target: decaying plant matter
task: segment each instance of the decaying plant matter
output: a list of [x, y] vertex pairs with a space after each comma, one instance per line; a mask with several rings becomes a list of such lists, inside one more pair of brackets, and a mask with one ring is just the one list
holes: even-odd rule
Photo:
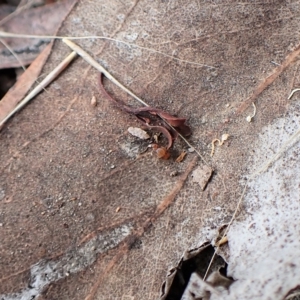
[[148, 128], [155, 131], [161, 132], [168, 140], [168, 144], [165, 150], [169, 150], [172, 146], [174, 141], [177, 137], [179, 132], [182, 136], [187, 136], [191, 135], [191, 128], [185, 124], [186, 119], [173, 116], [160, 109], [148, 106], [147, 107], [135, 108], [128, 106], [116, 100], [109, 95], [105, 89], [103, 85], [103, 74], [101, 73], [99, 82], [100, 86], [101, 92], [121, 110], [133, 115]]

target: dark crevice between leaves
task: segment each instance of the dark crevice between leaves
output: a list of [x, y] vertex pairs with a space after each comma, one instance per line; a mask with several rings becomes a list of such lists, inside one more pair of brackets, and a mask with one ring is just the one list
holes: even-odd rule
[[[214, 254], [215, 250], [213, 246], [209, 243], [204, 243], [200, 248], [191, 250], [187, 252], [188, 259], [182, 258], [177, 267], [172, 269], [169, 273], [167, 279], [164, 283], [162, 287], [162, 294], [160, 299], [167, 300], [180, 300], [182, 297], [189, 283], [191, 277], [195, 272], [202, 279], [205, 275], [206, 271], [209, 266], [211, 259]], [[212, 265], [210, 268], [210, 274], [216, 273], [225, 278], [226, 281], [227, 277], [227, 264], [221, 256], [217, 255], [216, 256]], [[231, 284], [233, 278], [228, 278], [228, 282]], [[212, 287], [214, 284], [212, 281]], [[193, 297], [190, 299], [194, 299]]]
[[288, 292], [286, 296], [285, 295], [284, 300], [299, 300], [300, 298], [300, 285], [297, 286]]
[[15, 84], [16, 80], [16, 74], [15, 69], [11, 68], [12, 69], [4, 69], [0, 70], [0, 101], [2, 98], [13, 85]]

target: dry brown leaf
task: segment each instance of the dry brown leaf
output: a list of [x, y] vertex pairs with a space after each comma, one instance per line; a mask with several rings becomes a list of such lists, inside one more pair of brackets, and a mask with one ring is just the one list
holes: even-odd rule
[[193, 182], [195, 182], [199, 184], [202, 190], [204, 190], [213, 173], [213, 169], [210, 167], [206, 165], [201, 166], [203, 167], [198, 167], [192, 172]]
[[0, 21], [5, 18], [9, 15], [15, 10], [15, 6], [10, 5], [6, 4], [1, 4], [0, 7]]
[[[229, 1], [224, 5], [195, 1], [81, 1], [65, 23], [60, 35], [104, 35], [145, 47], [155, 48], [180, 58], [214, 65], [217, 69], [208, 69], [192, 66], [128, 45], [92, 39], [77, 41], [97, 60], [102, 62], [113, 75], [153, 106], [163, 107], [179, 115], [189, 116], [189, 122], [195, 131], [193, 143], [202, 149], [212, 140], [211, 132], [235, 132], [241, 143], [233, 143], [227, 150], [228, 158], [215, 161], [217, 175], [203, 194], [198, 183], [192, 185], [190, 178], [174, 190], [174, 182], [180, 179], [169, 176], [175, 166], [183, 167], [168, 161], [161, 162], [148, 154], [135, 159], [129, 155], [133, 149], [124, 133], [128, 126], [128, 118], [117, 112], [113, 117], [105, 99], [99, 95], [99, 105], [93, 110], [89, 100], [98, 92], [95, 83], [98, 74], [82, 60], [78, 60], [48, 88], [48, 92], [38, 96], [37, 101], [43, 100], [44, 106], [32, 105], [21, 112], [22, 116], [17, 124], [11, 124], [1, 132], [0, 151], [1, 155], [0, 194], [6, 198], [13, 195], [11, 203], [0, 202], [0, 209], [6, 213], [0, 216], [2, 225], [0, 232], [1, 295], [21, 298], [30, 286], [37, 286], [37, 278], [56, 278], [72, 267], [64, 254], [75, 253], [79, 242], [93, 232], [95, 239], [89, 239], [81, 253], [82, 259], [74, 263], [81, 271], [47, 284], [38, 290], [35, 298], [84, 300], [89, 294], [91, 299], [158, 299], [158, 292], [169, 266], [180, 259], [183, 249], [199, 245], [211, 235], [214, 227], [227, 221], [236, 207], [244, 180], [258, 166], [250, 164], [255, 160], [262, 161], [285, 140], [264, 143], [257, 139], [264, 129], [287, 112], [283, 121], [287, 124], [290, 110], [298, 107], [284, 101], [292, 88], [300, 86], [299, 68], [292, 64], [259, 96], [261, 116], [256, 124], [250, 128], [241, 116], [236, 115], [233, 108], [242, 103], [254, 88], [255, 82], [267, 77], [273, 66], [271, 60], [279, 63], [298, 42], [295, 34], [299, 26], [296, 2], [268, 1], [245, 4]], [[238, 299], [251, 299], [258, 289], [251, 291], [251, 284], [242, 287], [244, 282], [255, 282], [255, 273], [250, 280], [238, 280], [246, 277], [238, 269], [246, 263], [251, 274], [251, 259], [242, 249], [239, 235], [236, 240], [236, 247], [221, 247], [220, 251], [241, 249], [241, 255], [232, 257], [230, 268], [237, 280], [229, 289], [230, 294], [236, 287], [236, 292], [232, 297]], [[116, 234], [117, 240], [131, 223], [139, 231], [125, 246], [127, 251], [121, 252], [121, 246], [96, 255], [97, 247], [111, 241], [108, 235], [99, 241], [99, 227]], [[293, 280], [288, 263], [279, 270], [289, 278], [281, 285], [270, 283], [274, 290], [275, 299], [283, 299]], [[256, 199], [258, 182], [254, 182], [246, 196], [260, 207], [264, 199], [288, 199], [284, 196], [278, 197], [269, 190]], [[67, 52], [66, 47], [57, 41], [56, 52], [47, 63], [47, 69], [53, 69]], [[247, 221], [234, 227], [251, 235], [257, 232], [258, 225]], [[50, 274], [46, 268], [55, 256], [61, 268]], [[293, 176], [285, 176], [287, 184], [284, 190], [287, 194], [294, 185]], [[162, 201], [159, 217], [152, 219], [152, 213]], [[297, 160], [285, 160], [286, 168], [297, 164]], [[240, 221], [247, 217], [247, 207], [243, 206]], [[269, 273], [277, 275], [276, 264], [270, 265]], [[232, 109], [223, 109], [224, 102], [231, 102]], [[262, 154], [257, 148], [260, 144], [267, 145]], [[122, 98], [123, 92], [114, 89], [116, 96]], [[65, 201], [65, 206], [59, 209], [53, 207]], [[276, 243], [267, 248], [277, 252]], [[264, 296], [268, 296], [265, 288], [258, 291]], [[173, 195], [172, 200], [163, 201], [167, 195]], [[207, 259], [202, 259], [204, 270], [208, 263]], [[275, 229], [273, 236], [275, 242], [278, 235]], [[79, 201], [67, 201], [76, 196]], [[230, 119], [229, 123], [223, 124], [223, 119]], [[115, 213], [116, 207], [123, 207], [119, 212]], [[291, 243], [281, 243], [287, 248]], [[30, 273], [38, 268], [40, 273]], [[254, 239], [258, 246], [262, 241]], [[41, 212], [47, 212], [41, 219]]]
[[54, 80], [60, 74], [64, 71], [64, 70], [77, 55], [77, 53], [73, 51], [59, 64], [33, 89], [31, 91], [26, 97], [19, 102], [13, 110], [9, 112], [3, 120], [1, 120], [0, 126], [2, 127], [3, 124], [7, 121], [17, 112], [21, 109], [28, 104], [29, 100], [30, 101]]
[[219, 292], [228, 290], [230, 286], [233, 282], [233, 280], [221, 274], [220, 271], [214, 271], [205, 282], [196, 272], [191, 275], [188, 285], [181, 299], [182, 300], [196, 300], [200, 299], [202, 300], [219, 299], [223, 298]]
[[180, 152], [182, 153], [177, 157], [176, 162], [178, 162], [178, 163], [183, 161], [183, 160], [185, 157], [187, 153], [186, 151], [182, 151], [184, 152]]
[[[11, 19], [10, 19], [1, 26], [2, 31], [10, 32], [19, 34], [21, 33], [35, 35], [55, 35], [62, 23], [77, 1], [78, 0], [65, 0], [63, 1], [59, 1], [53, 4], [50, 4], [35, 8], [31, 8], [21, 12]], [[37, 39], [15, 38], [2, 38], [18, 56], [24, 66], [31, 63], [46, 46], [49, 42], [49, 39], [41, 38]], [[22, 66], [20, 64], [9, 50], [0, 42], [0, 68], [9, 68]]]
[[0, 122], [10, 113], [29, 90], [38, 77], [51, 51], [52, 47], [52, 43], [47, 46], [33, 62], [26, 70], [18, 79], [14, 86], [7, 92], [0, 102]]

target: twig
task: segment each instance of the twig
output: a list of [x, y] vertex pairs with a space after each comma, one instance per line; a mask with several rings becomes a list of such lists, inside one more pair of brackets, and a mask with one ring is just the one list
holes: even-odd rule
[[239, 114], [243, 112], [251, 103], [255, 102], [258, 96], [277, 79], [296, 59], [297, 57], [300, 53], [300, 42], [294, 49], [292, 52], [287, 55], [282, 63], [277, 67], [273, 70], [272, 74], [266, 77], [254, 90], [251, 96], [247, 99], [241, 103], [236, 112]]
[[[124, 86], [116, 79], [105, 69], [97, 62], [86, 52], [80, 47], [71, 41], [63, 38], [63, 42], [69, 46], [73, 51], [75, 51], [84, 59], [91, 65], [96, 68], [99, 72], [103, 73], [105, 76], [119, 87], [145, 106], [149, 107], [149, 105]], [[196, 153], [197, 153], [202, 160], [208, 165], [209, 165], [207, 161], [204, 158], [199, 151], [196, 150], [194, 146], [193, 146], [184, 138], [182, 134], [181, 134], [168, 122], [162, 118], [163, 121], [175, 131], [176, 131], [183, 141], [190, 147], [194, 148]]]
[[78, 54], [74, 51], [66, 57], [56, 68], [43, 79], [41, 83], [37, 86], [21, 101], [19, 103], [0, 123], [0, 129], [5, 122], [18, 111], [22, 108], [34, 97], [57, 77], [70, 63], [77, 55]]

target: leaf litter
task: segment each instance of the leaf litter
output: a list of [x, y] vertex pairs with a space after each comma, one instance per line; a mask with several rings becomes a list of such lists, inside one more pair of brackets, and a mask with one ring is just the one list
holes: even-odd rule
[[[201, 153], [194, 147], [188, 141], [183, 134], [187, 136], [191, 134], [191, 129], [185, 124], [185, 119], [176, 117], [156, 108], [152, 108], [145, 102], [124, 86], [116, 79], [104, 68], [96, 61], [85, 51], [80, 47], [71, 41], [66, 38], [62, 38], [62, 41], [66, 44], [92, 66], [100, 72], [101, 76], [99, 81], [100, 85], [100, 88], [103, 87], [103, 92], [109, 96], [103, 86], [102, 82], [102, 78], [103, 74], [111, 81], [139, 102], [146, 106], [143, 111], [142, 108], [138, 109], [135, 112], [131, 111], [129, 112], [133, 114], [138, 114], [140, 109], [140, 113], [147, 112], [148, 107], [148, 113], [153, 113], [153, 115], [159, 116], [170, 128], [168, 131], [168, 129], [163, 126], [159, 125], [159, 129], [162, 130], [164, 135], [167, 136], [168, 141], [168, 145], [167, 150], [171, 147], [173, 143], [173, 139], [171, 134], [169, 130], [171, 131], [177, 136], [178, 135], [189, 147], [194, 149], [198, 156], [208, 165], [209, 164]], [[119, 104], [118, 102], [112, 98], [113, 102], [117, 105]], [[120, 109], [124, 109], [124, 105], [120, 105]], [[140, 119], [145, 123], [147, 123], [147, 120]], [[0, 32], [0, 36], [6, 33]], [[163, 113], [161, 117], [159, 113]], [[156, 129], [153, 126], [152, 129]], [[175, 124], [176, 130], [174, 127]], [[173, 123], [171, 124], [167, 122]]]
[[[9, 31], [18, 33], [23, 32], [30, 33], [35, 35], [44, 34], [55, 35], [58, 31], [63, 21], [74, 6], [77, 0], [66, 0], [37, 7], [30, 7], [26, 5], [17, 10], [0, 21], [0, 26], [3, 31]], [[29, 39], [23, 36], [22, 38], [17, 39], [9, 37], [0, 38], [0, 68], [9, 68], [22, 66], [23, 67], [31, 63], [46, 46], [50, 42], [50, 38], [37, 37], [34, 39]], [[9, 48], [5, 46], [9, 44]]]
[[[215, 68], [215, 67], [199, 63], [192, 61], [181, 59], [176, 57], [154, 49], [137, 45], [120, 40], [102, 36], [97, 36], [89, 37], [91, 36], [73, 37], [54, 36], [48, 35], [20, 34], [18, 34], [11, 32], [0, 31], [0, 37], [11, 38], [16, 38], [20, 39], [25, 38], [36, 39], [34, 38], [61, 39], [65, 43], [79, 55], [87, 61], [91, 65], [101, 72], [118, 86], [122, 88], [126, 92], [134, 98], [149, 108], [149, 105], [139, 98], [136, 95], [126, 88], [120, 83], [88, 54], [81, 48], [74, 43], [69, 40], [76, 39], [88, 39], [93, 38], [106, 40], [125, 44], [132, 47], [136, 47], [142, 49], [168, 57], [174, 60], [182, 62], [193, 65], [210, 68]], [[170, 123], [166, 124], [171, 128], [167, 129], [163, 126], [159, 126], [158, 130], [162, 132], [168, 139], [168, 149], [172, 146], [173, 142], [173, 138], [170, 133], [171, 129], [176, 136], [174, 139], [179, 135], [184, 142], [192, 149], [196, 152], [199, 157], [208, 165], [208, 163], [205, 159], [203, 155], [188, 142], [185, 137], [186, 136], [190, 135], [190, 130], [189, 126], [185, 125], [185, 119], [175, 117], [161, 110], [152, 107], [152, 114], [157, 115], [162, 114], [161, 119], [165, 121], [165, 122], [169, 121]], [[77, 2], [74, 0], [73, 5]], [[153, 126], [152, 129], [156, 129]], [[151, 110], [148, 111], [151, 113]]]
[[34, 82], [35, 82], [39, 74], [51, 51], [52, 45], [48, 45], [39, 55], [27, 69], [18, 79], [14, 86], [7, 92], [0, 102], [0, 122], [13, 110], [29, 90]]
[[[184, 136], [189, 136], [191, 133], [190, 128], [185, 123], [186, 119], [176, 117], [162, 110], [153, 107], [137, 108], [132, 108], [124, 104], [118, 102], [117, 106], [122, 110], [126, 112], [131, 115], [133, 115], [141, 122], [150, 129], [154, 129], [161, 132], [168, 140], [168, 146], [156, 149], [156, 150], [160, 149], [169, 150], [172, 146], [174, 141], [178, 136], [178, 132]], [[228, 138], [228, 135], [222, 135], [222, 141], [218, 140], [214, 140], [219, 142], [219, 145], [222, 145], [224, 141]], [[110, 98], [116, 104], [117, 101], [107, 94], [102, 84], [103, 89]], [[162, 124], [161, 120], [166, 122]], [[168, 126], [168, 123], [173, 126]]]
[[[152, 146], [156, 152], [158, 157], [164, 159], [168, 159], [170, 155], [169, 150], [173, 145], [174, 140], [179, 136], [188, 136], [191, 134], [191, 130], [189, 126], [185, 124], [186, 119], [177, 117], [170, 114], [160, 109], [148, 106], [144, 108], [132, 108], [124, 104], [120, 103], [114, 99], [108, 94], [104, 88], [101, 79], [100, 82], [100, 86], [107, 97], [111, 100], [122, 110], [129, 114], [133, 115], [141, 122], [150, 129], [155, 130], [160, 132], [167, 138], [168, 142], [167, 147], [161, 147], [157, 145]], [[182, 152], [177, 160], [178, 162], [182, 161], [186, 154], [186, 152]], [[194, 148], [185, 140], [190, 147], [194, 150]]]
[[[26, 99], [21, 106], [20, 102], [24, 97], [38, 77], [51, 51], [53, 45], [53, 41], [49, 43], [49, 41], [39, 49], [32, 50], [34, 46], [29, 46], [29, 39], [19, 39], [19, 42], [14, 39], [4, 39], [0, 38], [0, 42], [4, 45], [11, 54], [11, 58], [8, 59], [8, 54], [4, 54], [0, 51], [0, 56], [4, 57], [0, 61], [0, 68], [8, 68], [14, 66], [21, 66], [25, 71], [18, 79], [14, 86], [9, 90], [0, 102], [0, 130], [4, 123], [18, 110], [22, 107], [36, 95], [32, 92], [24, 99]], [[1, 28], [19, 31], [19, 29], [25, 30], [29, 26], [34, 33], [42, 32], [57, 33], [60, 26], [63, 21], [75, 5], [78, 0], [66, 0], [58, 3], [46, 5], [38, 8], [34, 8], [25, 10], [29, 5], [22, 6], [5, 18], [0, 21]], [[35, 90], [38, 94], [45, 86], [38, 84]], [[56, 11], [55, 18], [45, 18], [45, 14], [53, 14], [53, 11]], [[32, 43], [42, 43], [36, 40], [32, 40]], [[24, 65], [31, 63], [27, 70]], [[47, 30], [43, 31], [45, 25]], [[24, 48], [24, 52], [19, 50]], [[47, 20], [46, 25], [44, 20]], [[19, 21], [21, 17], [22, 22]]]
[[151, 130], [158, 131], [162, 133], [168, 140], [168, 144], [165, 150], [169, 150], [172, 146], [174, 141], [178, 136], [178, 132], [185, 136], [191, 135], [191, 130], [189, 126], [185, 124], [186, 120], [185, 118], [176, 117], [160, 109], [152, 107], [146, 107], [136, 108], [130, 107], [116, 100], [109, 95], [105, 89], [103, 85], [103, 75], [101, 73], [99, 83], [100, 89], [103, 94], [121, 110], [129, 114], [134, 116], [145, 126]]
[[[124, 111], [136, 117], [145, 125], [151, 129], [155, 129], [159, 131], [164, 134], [168, 141], [168, 146], [160, 148], [167, 150], [171, 148], [173, 144], [173, 141], [178, 137], [178, 132], [184, 136], [189, 136], [191, 133], [190, 128], [185, 123], [186, 119], [175, 117], [164, 111], [156, 108], [151, 107], [141, 108], [132, 108], [127, 106], [123, 104], [118, 103], [117, 106]], [[220, 146], [226, 140], [228, 136], [225, 139], [223, 134], [221, 143], [218, 139]], [[115, 105], [117, 101], [110, 96], [106, 93], [115, 103]], [[160, 122], [164, 120], [166, 124]], [[104, 91], [106, 92], [103, 86], [102, 86]], [[167, 126], [170, 124], [172, 126]]]
[[[8, 107], [5, 107], [3, 104], [2, 109], [4, 110], [4, 113], [5, 117], [2, 119], [0, 119], [0, 131], [4, 123], [18, 111], [22, 108], [30, 101], [47, 86], [68, 66], [77, 55], [78, 54], [74, 51], [73, 51], [51, 72], [43, 79], [41, 83], [40, 83], [21, 101], [12, 109], [11, 105], [5, 105]], [[7, 108], [5, 110], [3, 108]], [[2, 100], [0, 103], [1, 104]]]

